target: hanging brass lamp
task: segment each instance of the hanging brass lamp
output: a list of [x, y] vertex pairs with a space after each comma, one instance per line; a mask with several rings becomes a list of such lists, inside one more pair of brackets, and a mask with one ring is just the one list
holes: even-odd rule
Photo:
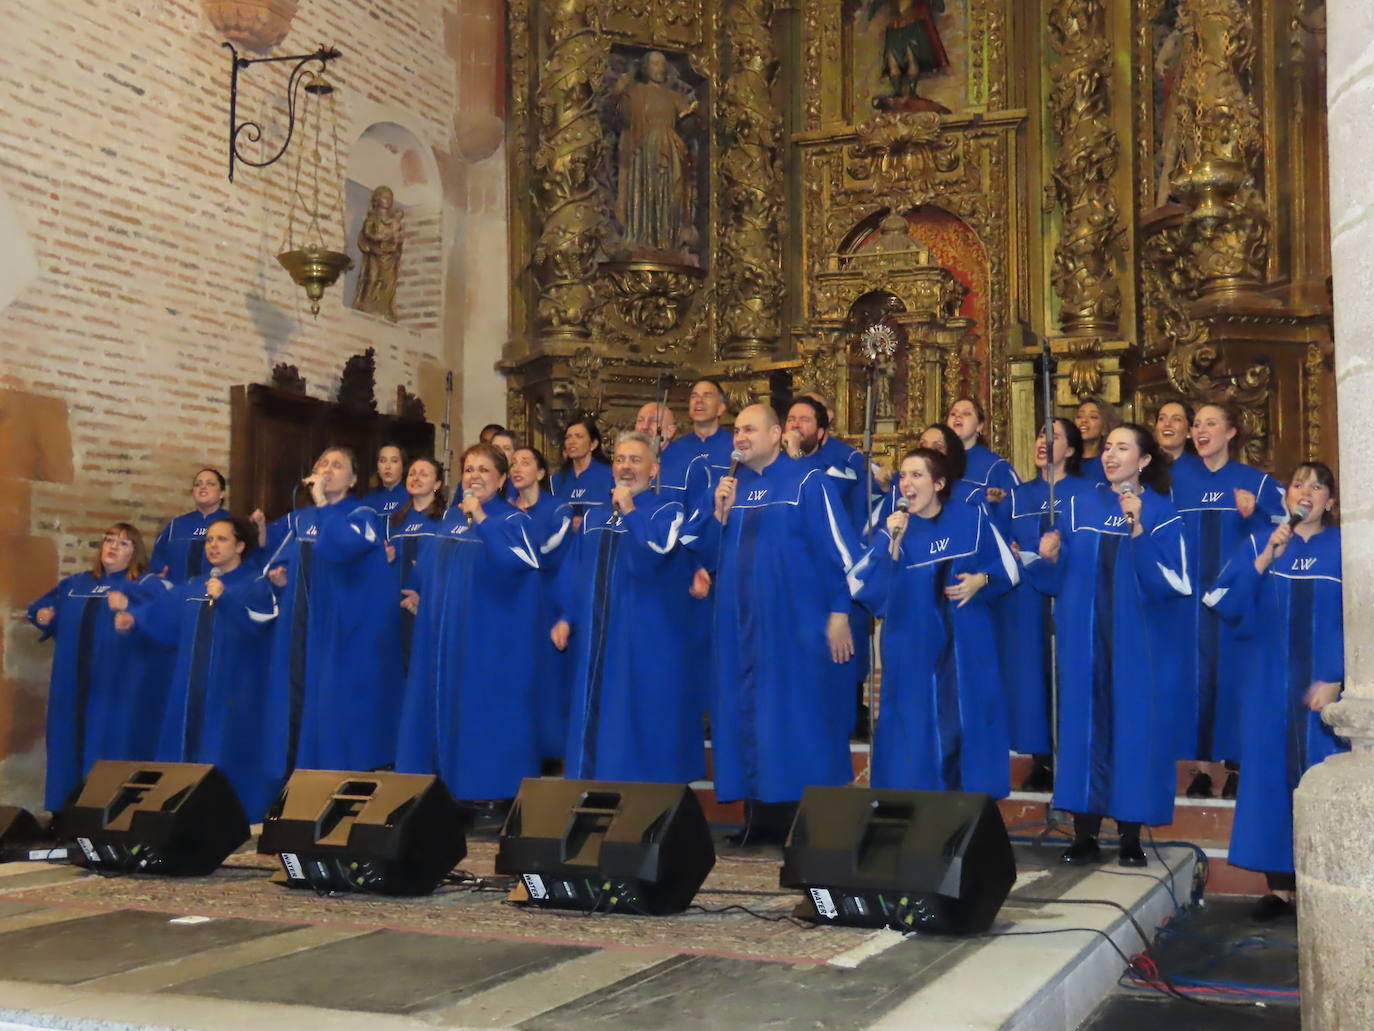
[[[318, 318], [324, 292], [354, 265], [348, 254], [327, 246], [324, 228], [337, 218], [342, 228], [344, 214], [343, 175], [337, 130], [337, 117], [334, 107], [336, 88], [324, 77], [322, 69], [309, 77], [304, 87], [307, 123], [313, 117], [313, 146], [310, 150], [308, 169], [305, 146], [298, 149], [287, 221], [287, 234], [283, 251], [277, 255], [278, 262], [305, 291], [313, 316]], [[322, 144], [323, 109], [328, 104], [333, 153], [333, 178], [332, 203], [322, 205], [321, 176], [326, 170], [321, 150]], [[303, 222], [301, 238], [297, 245], [296, 226], [298, 218]], [[303, 180], [308, 174], [310, 181], [309, 199], [303, 188]]]

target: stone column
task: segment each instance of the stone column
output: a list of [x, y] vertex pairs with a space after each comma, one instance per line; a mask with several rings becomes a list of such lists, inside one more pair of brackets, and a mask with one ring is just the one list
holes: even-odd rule
[[1328, 722], [1351, 741], [1353, 752], [1329, 759], [1306, 773], [1295, 797], [1295, 844], [1298, 879], [1303, 1025], [1307, 1031], [1369, 1028], [1374, 1017], [1374, 817], [1374, 576], [1374, 455], [1366, 444], [1374, 430], [1374, 411], [1367, 402], [1374, 385], [1374, 341], [1366, 329], [1374, 320], [1374, 183], [1368, 172], [1374, 160], [1374, 64], [1369, 59], [1369, 41], [1374, 38], [1374, 5], [1365, 0], [1332, 0], [1328, 5], [1328, 115], [1338, 403], [1341, 416], [1339, 479], [1345, 590], [1346, 679], [1343, 700], [1325, 710]]

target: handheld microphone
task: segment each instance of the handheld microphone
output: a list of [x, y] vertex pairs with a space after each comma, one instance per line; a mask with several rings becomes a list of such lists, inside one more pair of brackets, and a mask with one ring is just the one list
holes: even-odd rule
[[1290, 528], [1295, 527], [1306, 519], [1311, 513], [1311, 506], [1305, 502], [1301, 502], [1290, 515], [1287, 522]]
[[[222, 577], [222, 573], [218, 567], [212, 567], [208, 575], [210, 579], [218, 580]], [[215, 597], [209, 597], [208, 604], [209, 608], [213, 608], [215, 604]]]
[[[468, 488], [464, 490], [463, 496], [465, 499], [477, 497], [474, 489]], [[469, 527], [473, 525], [474, 521], [472, 513], [470, 511], [466, 513], [466, 520]]]
[[[736, 477], [739, 466], [744, 459], [744, 453], [738, 449], [734, 449], [731, 453], [731, 461], [727, 471], [726, 476], [732, 478]], [[722, 521], [722, 527], [728, 523], [729, 511], [727, 511]]]
[[[890, 550], [890, 558], [897, 559], [900, 549], [900, 543], [905, 531], [905, 524], [897, 533], [892, 536]], [[909, 499], [904, 495], [899, 495], [896, 502], [895, 510], [903, 513], [907, 513], [909, 509]]]
[[[1122, 484], [1119, 493], [1123, 496], [1132, 496], [1136, 494], [1138, 489], [1136, 486], [1128, 481]], [[1127, 522], [1129, 526], [1134, 527], [1135, 523], [1135, 519], [1132, 513], [1126, 513]]]

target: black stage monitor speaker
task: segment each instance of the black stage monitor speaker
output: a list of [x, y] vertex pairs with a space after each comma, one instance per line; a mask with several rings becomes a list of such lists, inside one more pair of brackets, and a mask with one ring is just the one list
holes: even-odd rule
[[467, 854], [461, 811], [438, 776], [387, 772], [296, 770], [267, 814], [257, 851], [279, 857], [288, 886], [337, 891], [357, 891], [393, 895], [429, 895]]
[[806, 890], [818, 920], [824, 923], [965, 935], [987, 930], [1016, 880], [1015, 860], [1005, 827], [994, 801], [986, 794], [940, 791], [879, 790], [848, 787], [807, 787], [784, 849], [780, 885]]
[[546, 907], [659, 915], [682, 912], [690, 903], [716, 861], [709, 827], [693, 790], [682, 784], [580, 781], [551, 779], [525, 779], [501, 833], [495, 868], [498, 873], [517, 875], [522, 879], [532, 903]]
[[197, 876], [211, 874], [228, 855], [251, 836], [243, 807], [225, 775], [213, 765], [102, 760], [95, 763], [74, 798], [61, 812], [56, 823], [63, 838], [80, 846], [70, 850], [71, 860], [100, 870]]

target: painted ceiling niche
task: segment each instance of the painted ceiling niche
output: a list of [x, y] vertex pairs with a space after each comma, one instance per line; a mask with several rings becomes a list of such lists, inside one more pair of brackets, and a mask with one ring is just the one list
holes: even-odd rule
[[355, 266], [343, 276], [344, 303], [358, 313], [417, 331], [438, 327], [442, 301], [442, 255], [441, 184], [435, 155], [410, 129], [390, 121], [369, 125], [350, 150], [345, 181], [345, 216], [346, 248]]

